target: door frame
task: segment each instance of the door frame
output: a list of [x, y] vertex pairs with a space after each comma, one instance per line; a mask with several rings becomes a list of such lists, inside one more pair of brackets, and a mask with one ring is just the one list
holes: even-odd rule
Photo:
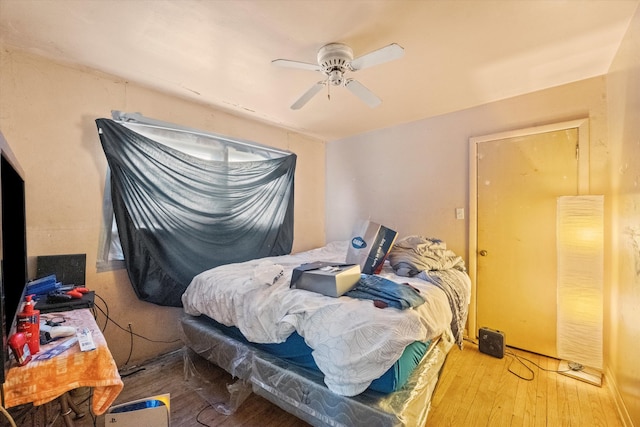
[[573, 129], [578, 129], [578, 195], [589, 194], [589, 118], [574, 120], [516, 130], [502, 132], [469, 138], [469, 177], [470, 181], [469, 192], [469, 238], [468, 271], [471, 281], [471, 295], [468, 320], [468, 337], [475, 341], [478, 333], [477, 324], [477, 259], [478, 255], [477, 240], [477, 232], [478, 228], [477, 219], [478, 210], [477, 201], [478, 188], [477, 163], [478, 145], [484, 142], [517, 137], [521, 137], [549, 132]]

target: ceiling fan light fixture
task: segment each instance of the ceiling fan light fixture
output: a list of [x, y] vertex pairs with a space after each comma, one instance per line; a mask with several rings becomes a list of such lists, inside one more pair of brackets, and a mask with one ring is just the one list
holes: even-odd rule
[[330, 43], [320, 48], [317, 55], [318, 63], [324, 72], [327, 73], [339, 68], [343, 72], [350, 69], [349, 65], [353, 59], [353, 50], [348, 46], [341, 43]]
[[354, 60], [352, 48], [342, 43], [329, 43], [319, 49], [317, 55], [318, 65], [284, 59], [278, 59], [271, 61], [274, 65], [322, 72], [326, 76], [325, 80], [315, 84], [308, 90], [290, 107], [295, 110], [302, 107], [320, 90], [322, 85], [333, 86], [344, 86], [371, 108], [378, 106], [381, 102], [379, 98], [362, 84], [351, 78], [345, 78], [346, 72], [359, 70], [401, 58], [405, 50], [399, 45], [394, 43], [361, 56]]
[[339, 70], [334, 70], [329, 73], [328, 78], [330, 84], [331, 82], [331, 85], [338, 86], [342, 85], [344, 82], [344, 75], [343, 71]]

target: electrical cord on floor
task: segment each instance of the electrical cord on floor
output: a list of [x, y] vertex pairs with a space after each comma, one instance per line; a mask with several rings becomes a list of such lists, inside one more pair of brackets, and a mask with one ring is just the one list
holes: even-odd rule
[[528, 359], [519, 356], [513, 352], [509, 351], [505, 351], [505, 355], [511, 356], [518, 360], [522, 365], [526, 369], [531, 373], [531, 377], [525, 377], [519, 374], [512, 370], [511, 366], [513, 362], [512, 358], [508, 367], [508, 371], [512, 374], [521, 379], [527, 381], [531, 381], [535, 378], [535, 374], [533, 370], [522, 361], [524, 360], [540, 368], [538, 365]]
[[[560, 373], [572, 371], [577, 371], [582, 370], [582, 366], [580, 364], [579, 368], [573, 369], [564, 370], [548, 369], [542, 367], [536, 363], [530, 360], [511, 351], [507, 348], [504, 354], [513, 357], [509, 363], [508, 370], [510, 373], [523, 380], [532, 381], [535, 377], [535, 372], [528, 366], [523, 362], [527, 362], [534, 366], [543, 371], [556, 373]], [[518, 361], [521, 364], [531, 373], [531, 377], [525, 377], [519, 374], [512, 370], [511, 366], [514, 359]], [[477, 346], [478, 344], [477, 342], [469, 338], [465, 337], [464, 340], [469, 342]]]
[[196, 416], [196, 421], [201, 425], [207, 427], [211, 427], [211, 426], [201, 421], [200, 418], [201, 414], [205, 412], [208, 409], [213, 409], [217, 411], [218, 412], [215, 407], [215, 406], [219, 405], [223, 405], [226, 403], [222, 402], [218, 402], [214, 404], [207, 403], [201, 410], [200, 410]]
[[207, 424], [206, 424], [199, 419], [201, 415], [205, 410], [209, 409], [213, 409], [212, 405], [208, 404], [200, 410], [196, 416], [196, 420], [198, 423], [199, 424], [206, 427], [212, 427]]
[[9, 423], [11, 427], [17, 427], [15, 422], [14, 420], [4, 407], [5, 406], [0, 405], [0, 410]]
[[524, 378], [519, 375], [511, 370], [511, 363], [509, 366], [509, 372], [525, 380], [529, 381], [533, 380], [535, 376], [533, 370], [524, 364], [523, 360], [531, 364], [541, 370], [547, 372], [558, 373], [562, 373], [572, 371], [577, 371], [582, 370], [582, 365], [577, 369], [560, 370], [554, 369], [547, 369], [542, 367], [536, 363], [524, 357], [518, 355], [512, 351], [507, 350], [504, 354], [512, 356], [516, 359], [532, 373], [532, 378], [528, 379], [529, 378]]
[[13, 419], [17, 425], [23, 425], [22, 423], [23, 419], [27, 417], [33, 408], [33, 404], [24, 404], [17, 407], [12, 407], [11, 415]]

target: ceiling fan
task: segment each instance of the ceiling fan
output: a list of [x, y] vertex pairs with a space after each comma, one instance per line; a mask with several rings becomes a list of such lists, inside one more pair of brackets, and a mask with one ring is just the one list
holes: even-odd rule
[[291, 109], [296, 110], [302, 107], [325, 86], [344, 86], [371, 108], [378, 106], [382, 102], [378, 97], [358, 81], [344, 76], [346, 72], [352, 72], [401, 58], [405, 50], [399, 45], [394, 43], [358, 57], [354, 59], [352, 49], [344, 43], [330, 43], [320, 48], [317, 55], [317, 64], [301, 62], [284, 59], [274, 59], [271, 63], [278, 66], [323, 72], [325, 79], [317, 82], [300, 97], [295, 103], [291, 105]]

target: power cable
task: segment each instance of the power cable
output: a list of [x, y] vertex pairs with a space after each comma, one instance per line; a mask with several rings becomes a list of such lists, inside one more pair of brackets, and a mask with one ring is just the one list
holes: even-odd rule
[[[543, 371], [555, 373], [562, 373], [572, 371], [578, 371], [582, 369], [582, 366], [578, 369], [559, 370], [555, 369], [549, 369], [541, 367], [540, 365], [525, 357], [517, 355], [516, 353], [508, 349], [507, 349], [504, 354], [513, 358], [509, 363], [508, 367], [508, 371], [512, 374], [521, 379], [527, 381], [532, 381], [535, 377], [535, 373], [533, 369], [525, 364], [525, 362], [530, 364]], [[512, 364], [514, 359], [518, 361], [523, 367], [529, 371], [531, 375], [530, 377], [526, 377], [519, 374], [512, 369]], [[473, 340], [468, 338], [463, 339], [475, 345], [479, 344]]]
[[[96, 305], [94, 305], [106, 318], [110, 322], [116, 326], [123, 331], [129, 333], [134, 336], [145, 340], [150, 342], [157, 343], [161, 343], [170, 344], [182, 341], [180, 339], [170, 340], [172, 341], [164, 340], [157, 340], [151, 339], [137, 333], [135, 333], [131, 330], [122, 326], [112, 318], [109, 315], [108, 304], [107, 306], [105, 301], [106, 311]], [[104, 302], [104, 299], [100, 299]]]
[[17, 427], [14, 420], [11, 416], [1, 404], [0, 406], [0, 410], [9, 423], [11, 427]]

